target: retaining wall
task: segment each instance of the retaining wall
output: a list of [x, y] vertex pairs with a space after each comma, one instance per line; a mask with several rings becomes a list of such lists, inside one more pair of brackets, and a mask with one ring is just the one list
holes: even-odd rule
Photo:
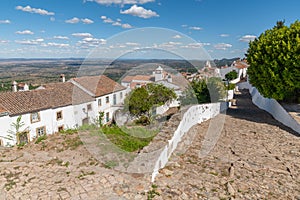
[[216, 103], [206, 104], [196, 105], [191, 107], [185, 112], [179, 125], [174, 133], [172, 139], [168, 140], [168, 144], [164, 147], [159, 156], [155, 164], [152, 175], [152, 182], [154, 181], [156, 176], [157, 176], [159, 169], [163, 168], [167, 163], [169, 158], [174, 150], [175, 150], [178, 144], [181, 140], [185, 133], [187, 133], [191, 127], [202, 122], [214, 117], [220, 113], [221, 112], [227, 109], [227, 105], [226, 101], [221, 103]]
[[295, 131], [300, 134], [300, 125], [283, 107], [274, 99], [266, 98], [261, 95], [258, 90], [254, 87], [248, 82], [238, 83], [239, 89], [249, 89], [249, 93], [251, 94], [252, 98], [252, 102], [261, 109], [266, 111], [272, 115], [275, 119], [283, 124], [288, 127], [289, 127]]

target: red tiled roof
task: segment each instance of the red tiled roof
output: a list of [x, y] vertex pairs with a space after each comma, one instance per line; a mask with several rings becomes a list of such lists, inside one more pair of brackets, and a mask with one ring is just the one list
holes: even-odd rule
[[7, 111], [1, 104], [0, 106], [0, 114], [3, 113], [7, 112]]
[[67, 83], [56, 83], [52, 84], [44, 85], [44, 89], [26, 91], [16, 92], [10, 92], [0, 93], [0, 104], [7, 109], [10, 115], [16, 115], [25, 113], [29, 113], [46, 109], [66, 106], [68, 105], [77, 104], [88, 101], [92, 101], [95, 100], [86, 93], [80, 89], [76, 87], [71, 83], [65, 82]]
[[237, 62], [235, 65], [235, 67], [239, 69], [247, 68], [250, 66], [245, 62]]
[[129, 76], [129, 75], [125, 77], [122, 79], [122, 82], [128, 82], [129, 83], [133, 80], [134, 76]]
[[72, 80], [79, 84], [97, 97], [112, 93], [117, 91], [124, 90], [127, 88], [123, 86], [111, 79], [104, 75], [99, 75], [101, 76], [88, 76], [76, 78], [73, 78]]
[[133, 80], [144, 81], [151, 81], [151, 76], [143, 75], [137, 75], [135, 76], [134, 76]]

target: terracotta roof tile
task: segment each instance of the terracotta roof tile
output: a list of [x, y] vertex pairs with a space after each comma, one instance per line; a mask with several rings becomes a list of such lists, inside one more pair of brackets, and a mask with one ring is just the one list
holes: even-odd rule
[[72, 83], [67, 82], [65, 83], [57, 83], [44, 85], [44, 89], [26, 91], [16, 92], [10, 92], [0, 93], [0, 104], [8, 111], [10, 115], [16, 115], [25, 113], [29, 113], [46, 109], [66, 106], [68, 105], [77, 104], [88, 101], [93, 101], [94, 99], [86, 93], [72, 84]]
[[133, 80], [134, 76], [129, 76], [129, 75], [125, 77], [122, 79], [122, 82], [128, 82], [129, 83]]
[[134, 76], [133, 80], [146, 81], [151, 81], [151, 76], [143, 75], [137, 75], [135, 76]]
[[1, 104], [0, 107], [0, 114], [3, 113], [8, 112], [7, 109], [5, 109]]
[[98, 76], [88, 76], [76, 78], [73, 78], [72, 80], [79, 84], [90, 92], [96, 97], [97, 97], [112, 93], [117, 91], [124, 90], [127, 88], [123, 86], [111, 79], [106, 76], [102, 75]]

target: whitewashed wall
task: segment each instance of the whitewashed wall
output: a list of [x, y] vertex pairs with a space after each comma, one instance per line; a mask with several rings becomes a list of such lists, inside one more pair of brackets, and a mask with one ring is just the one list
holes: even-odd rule
[[289, 114], [276, 100], [268, 98], [263, 97], [256, 88], [252, 86], [249, 82], [239, 83], [239, 89], [249, 89], [249, 91], [252, 97], [252, 101], [255, 105], [271, 114], [276, 120], [289, 127], [295, 131], [300, 134], [300, 124], [292, 117]]
[[[39, 112], [40, 117], [40, 121], [31, 123], [31, 113], [23, 114], [21, 120], [24, 124], [25, 125], [21, 127], [20, 131], [28, 131], [29, 133], [29, 139], [32, 140], [37, 137], [36, 129], [42, 127], [46, 127], [46, 134], [52, 134], [58, 131], [58, 127], [63, 125], [65, 129], [68, 128], [74, 128], [76, 124], [74, 117], [74, 113], [73, 106], [65, 106], [67, 107], [63, 107], [52, 109], [43, 110]], [[0, 118], [0, 125], [1, 123], [0, 131], [0, 135], [1, 137], [4, 144], [10, 144], [12, 145], [16, 143], [16, 139], [15, 141], [10, 141], [2, 138], [3, 137], [7, 137], [9, 130], [14, 130], [14, 129], [11, 125], [13, 124], [12, 123], [16, 122], [19, 116], [3, 116], [1, 117]], [[57, 120], [56, 115], [58, 111], [62, 111], [62, 116], [64, 117], [60, 120]]]
[[6, 137], [8, 133], [7, 132], [10, 128], [11, 122], [12, 122], [11, 118], [7, 115], [5, 116], [1, 116], [0, 119], [0, 139], [1, 139], [4, 146], [8, 144], [9, 142], [10, 141], [4, 138], [5, 137]]
[[175, 150], [178, 144], [181, 140], [185, 133], [187, 133], [191, 127], [197, 124], [207, 120], [214, 117], [220, 113], [221, 112], [227, 109], [227, 104], [224, 102], [222, 103], [202, 104], [193, 106], [188, 109], [183, 116], [181, 121], [173, 136], [168, 142], [168, 143], [164, 148], [157, 160], [154, 167], [152, 175], [152, 182], [154, 181], [156, 176], [157, 176], [159, 169], [163, 168], [167, 163], [169, 158], [174, 150]]

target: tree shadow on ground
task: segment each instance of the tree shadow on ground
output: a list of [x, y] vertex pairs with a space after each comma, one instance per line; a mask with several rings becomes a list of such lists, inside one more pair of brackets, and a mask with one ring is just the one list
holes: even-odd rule
[[295, 131], [281, 123], [275, 119], [274, 119], [272, 115], [265, 111], [260, 109], [252, 103], [251, 99], [251, 95], [250, 95], [248, 90], [240, 90], [241, 94], [235, 95], [236, 102], [237, 106], [234, 108], [230, 108], [228, 109], [226, 114], [235, 118], [242, 119], [255, 122], [258, 123], [263, 123], [278, 127], [283, 130], [288, 132], [295, 136], [300, 137], [300, 135]]

